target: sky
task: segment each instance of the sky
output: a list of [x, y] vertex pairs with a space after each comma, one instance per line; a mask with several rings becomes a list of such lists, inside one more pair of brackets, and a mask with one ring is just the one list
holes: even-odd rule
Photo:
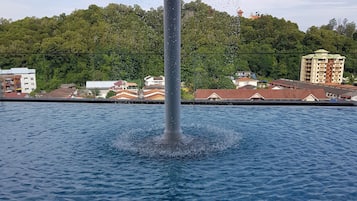
[[[217, 10], [226, 12], [235, 16], [238, 8], [244, 11], [243, 16], [248, 18], [252, 14], [258, 13], [271, 15], [278, 18], [282, 18], [298, 24], [300, 30], [305, 31], [312, 26], [319, 26], [328, 24], [329, 20], [334, 18], [339, 22], [346, 18], [351, 22], [357, 23], [357, 0], [201, 0], [212, 7]], [[1, 5], [0, 10], [0, 18], [12, 19], [13, 21], [28, 17], [50, 17], [64, 13], [69, 14], [78, 9], [87, 9], [89, 5], [93, 4], [104, 7], [111, 3], [130, 5], [136, 4], [146, 10], [152, 8], [156, 8], [163, 5], [164, 0], [77, 0], [0, 0]], [[191, 0], [183, 0], [188, 3]]]

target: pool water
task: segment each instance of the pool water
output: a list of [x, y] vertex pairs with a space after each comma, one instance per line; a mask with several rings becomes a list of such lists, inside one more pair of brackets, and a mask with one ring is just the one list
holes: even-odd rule
[[89, 104], [67, 103], [28, 103], [0, 102], [0, 200], [357, 200], [357, 107], [254, 106], [182, 106], [182, 129], [186, 139], [196, 139], [197, 147], [173, 152], [157, 149], [151, 145], [156, 136], [161, 136], [164, 130], [164, 105]]

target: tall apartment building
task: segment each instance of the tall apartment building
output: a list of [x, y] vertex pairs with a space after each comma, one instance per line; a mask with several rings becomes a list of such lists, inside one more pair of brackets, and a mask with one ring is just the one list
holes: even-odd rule
[[342, 82], [344, 69], [345, 57], [338, 54], [329, 54], [329, 52], [323, 49], [318, 49], [314, 54], [310, 54], [302, 57], [301, 66], [300, 81], [304, 81], [314, 83], [323, 83], [328, 84], [332, 83], [337, 84], [341, 84]]
[[30, 93], [34, 90], [35, 90], [37, 86], [36, 83], [36, 70], [34, 69], [22, 68], [13, 68], [6, 70], [1, 70], [0, 68], [0, 80], [2, 92], [6, 93], [13, 92]]

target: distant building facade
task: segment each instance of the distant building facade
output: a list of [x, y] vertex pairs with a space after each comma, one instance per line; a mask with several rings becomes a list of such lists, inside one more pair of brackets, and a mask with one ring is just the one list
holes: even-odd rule
[[144, 78], [145, 89], [146, 88], [162, 88], [162, 90], [165, 86], [165, 77], [163, 76], [156, 76], [158, 77], [152, 76], [148, 76]]
[[336, 84], [331, 85], [321, 84], [317, 84], [299, 81], [284, 79], [278, 79], [280, 80], [275, 80], [269, 83], [273, 88], [278, 87], [281, 89], [287, 88], [292, 89], [317, 89], [321, 88], [325, 90], [326, 94], [327, 97], [331, 99], [346, 99], [353, 98], [348, 95], [348, 94], [357, 92], [357, 86], [347, 85], [334, 85]]
[[6, 70], [1, 70], [0, 68], [0, 79], [2, 92], [9, 93], [15, 92], [28, 94], [35, 90], [37, 86], [36, 81], [36, 70], [34, 69], [22, 68], [13, 68]]
[[300, 81], [310, 82], [311, 83], [334, 84], [341, 84], [343, 80], [344, 65], [345, 61], [345, 57], [338, 54], [329, 54], [329, 52], [323, 49], [319, 49], [313, 54], [306, 55], [302, 57], [301, 62], [301, 66]]
[[164, 100], [165, 98], [165, 77], [163, 76], [149, 76], [151, 75], [144, 77], [144, 86], [139, 95], [140, 100], [141, 99], [150, 100]]
[[246, 77], [241, 77], [243, 78], [239, 78], [235, 80], [233, 80], [233, 82], [238, 90], [238, 88], [241, 88], [249, 86], [252, 88], [257, 88], [258, 82], [260, 81], [256, 80]]
[[133, 94], [137, 94], [138, 92], [138, 87], [136, 83], [134, 83], [128, 82], [124, 80], [120, 80], [118, 81], [86, 81], [86, 89], [89, 90], [98, 90], [99, 94], [97, 94], [97, 98], [106, 98], [106, 96], [109, 91], [113, 91], [117, 93], [116, 99], [132, 99]]

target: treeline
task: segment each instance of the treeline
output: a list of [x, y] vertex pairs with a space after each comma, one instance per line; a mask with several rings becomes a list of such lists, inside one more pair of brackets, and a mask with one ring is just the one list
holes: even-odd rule
[[[29, 17], [14, 22], [6, 19], [0, 19], [0, 68], [5, 69], [15, 67], [27, 67], [37, 69], [38, 90], [50, 90], [56, 88], [63, 83], [74, 83], [80, 86], [84, 86], [86, 80], [117, 80], [121, 79], [138, 82], [139, 86], [146, 75], [164, 75], [163, 45], [163, 7], [146, 11], [136, 5], [132, 6], [110, 4], [103, 8], [91, 4], [87, 10], [76, 10], [71, 15], [62, 14], [58, 16], [39, 18]], [[295, 79], [299, 78], [301, 56], [313, 52], [318, 49], [323, 48], [333, 53], [338, 53], [347, 57], [345, 67], [346, 76], [357, 73], [357, 37], [355, 24], [346, 20], [340, 23], [333, 19], [326, 25], [321, 27], [311, 27], [306, 33], [299, 31], [297, 24], [268, 15], [262, 15], [259, 19], [253, 20], [242, 17], [232, 16], [224, 12], [219, 12], [199, 0], [182, 5], [182, 79], [190, 89], [201, 88], [233, 88], [232, 83], [229, 78], [238, 70], [250, 70], [265, 78], [284, 78]]]

